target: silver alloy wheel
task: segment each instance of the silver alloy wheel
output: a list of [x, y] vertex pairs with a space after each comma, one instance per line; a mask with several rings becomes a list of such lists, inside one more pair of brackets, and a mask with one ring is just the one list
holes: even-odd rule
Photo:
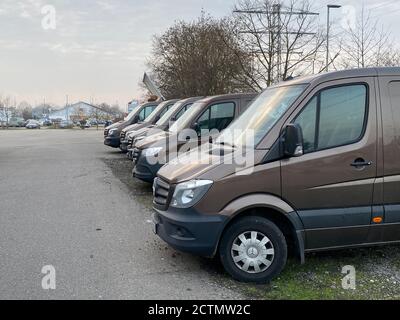
[[232, 258], [235, 264], [239, 269], [248, 273], [255, 274], [263, 272], [269, 268], [273, 262], [275, 255], [275, 250], [273, 245], [269, 238], [262, 233], [257, 231], [246, 231], [238, 236], [233, 242], [231, 250]]

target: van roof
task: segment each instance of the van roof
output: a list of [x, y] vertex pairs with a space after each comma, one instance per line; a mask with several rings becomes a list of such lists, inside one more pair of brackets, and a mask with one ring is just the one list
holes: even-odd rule
[[367, 68], [353, 69], [323, 73], [315, 75], [301, 77], [295, 78], [292, 80], [282, 82], [276, 85], [277, 87], [282, 86], [297, 84], [308, 84], [316, 82], [323, 82], [342, 79], [347, 78], [368, 77], [389, 76], [400, 76], [400, 67], [378, 67], [374, 68]]
[[205, 96], [198, 96], [200, 97], [195, 97], [185, 98], [178, 101], [180, 103], [184, 104], [194, 102], [205, 98]]
[[140, 108], [153, 105], [158, 105], [163, 102], [165, 101], [153, 101], [151, 102], [146, 102], [142, 104], [141, 103], [138, 107]]
[[205, 103], [209, 104], [208, 103], [216, 101], [223, 99], [236, 99], [249, 98], [251, 99], [257, 96], [259, 94], [257, 93], [238, 93], [236, 94], [227, 94], [223, 95], [209, 96], [202, 99], [197, 102]]
[[166, 104], [175, 103], [181, 100], [179, 99], [171, 99], [169, 100], [165, 100], [160, 102], [159, 104]]

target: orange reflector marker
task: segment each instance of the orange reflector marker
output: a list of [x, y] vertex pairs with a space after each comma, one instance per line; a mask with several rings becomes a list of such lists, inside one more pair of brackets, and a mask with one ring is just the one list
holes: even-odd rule
[[383, 218], [381, 217], [375, 217], [374, 219], [373, 217], [373, 222], [377, 224], [379, 224], [383, 222]]

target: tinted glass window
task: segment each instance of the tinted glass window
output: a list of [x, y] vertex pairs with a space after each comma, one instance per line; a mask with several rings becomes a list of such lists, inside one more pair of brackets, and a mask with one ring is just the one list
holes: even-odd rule
[[199, 101], [195, 103], [190, 107], [190, 110], [188, 110], [169, 128], [169, 131], [174, 132], [178, 132], [186, 128], [190, 127], [193, 122], [194, 118], [203, 110], [204, 106], [204, 102], [200, 101]]
[[198, 122], [199, 129], [204, 130], [210, 129], [209, 128], [210, 112], [210, 108], [208, 108], [201, 116], [198, 120], [197, 122]]
[[139, 121], [143, 121], [155, 110], [156, 106], [148, 106], [144, 108], [140, 111], [139, 116]]
[[295, 121], [296, 124], [299, 124], [302, 129], [304, 142], [304, 152], [307, 153], [311, 152], [315, 150], [316, 125], [317, 113], [317, 97], [314, 97], [303, 110], [300, 114]]
[[[246, 146], [250, 148], [256, 147], [266, 135], [288, 110], [294, 102], [302, 93], [307, 86], [306, 84], [302, 85], [292, 85], [280, 87], [271, 87], [267, 89], [255, 99], [242, 115], [236, 119], [234, 123], [231, 124], [229, 132], [222, 133], [217, 140], [217, 143], [222, 143], [237, 146]], [[243, 132], [240, 134], [230, 134], [233, 132]]]
[[400, 136], [400, 82], [396, 81], [393, 81], [388, 84], [390, 100], [391, 104], [391, 109], [389, 110], [383, 110], [383, 113], [388, 113], [388, 115], [391, 119], [391, 124], [390, 126], [386, 126], [385, 131], [397, 137], [398, 139]]
[[140, 111], [139, 116], [139, 121], [144, 121], [146, 117], [145, 116], [146, 108], [144, 108]]
[[304, 152], [309, 152], [336, 147], [352, 143], [358, 140], [362, 133], [364, 125], [366, 113], [367, 89], [365, 85], [351, 85], [323, 90], [319, 94], [320, 101], [318, 105], [318, 96], [314, 97], [295, 120], [302, 128], [304, 141]]
[[165, 103], [165, 101], [157, 106], [152, 106], [148, 108], [151, 110], [146, 110], [145, 113], [145, 122], [148, 123], [155, 123], [153, 122], [157, 119], [157, 115], [161, 112], [166, 108]]
[[163, 109], [161, 113], [159, 114], [159, 118], [163, 117], [170, 109], [173, 105], [168, 105], [167, 107]]
[[347, 144], [358, 140], [362, 133], [364, 123], [366, 104], [366, 87], [363, 85], [357, 85], [355, 86], [347, 86], [325, 90], [321, 92], [320, 121], [319, 129], [318, 148], [323, 149]]
[[154, 111], [156, 107], [154, 106], [149, 106], [145, 108], [145, 118], [146, 118]]
[[178, 112], [175, 118], [177, 121], [187, 110], [191, 109], [189, 108], [193, 105], [192, 103], [187, 105]]
[[181, 104], [182, 103], [178, 102], [176, 103], [170, 107], [168, 111], [162, 116], [160, 118], [157, 122], [156, 124], [159, 126], [163, 126], [168, 124], [173, 113], [180, 108]]
[[220, 131], [224, 130], [233, 120], [235, 115], [235, 104], [231, 102], [227, 103], [216, 104], [208, 108], [199, 119], [198, 122], [200, 129], [205, 130], [211, 130], [216, 129]]

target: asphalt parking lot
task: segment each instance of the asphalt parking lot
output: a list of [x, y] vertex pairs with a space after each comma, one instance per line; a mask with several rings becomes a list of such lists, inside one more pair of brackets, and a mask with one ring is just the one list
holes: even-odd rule
[[[18, 130], [1, 130], [0, 138], [0, 299], [239, 299], [244, 297], [242, 293], [227, 277], [217, 262], [178, 253], [169, 248], [153, 234], [148, 221], [151, 217], [151, 186], [134, 181], [129, 175], [130, 164], [119, 152], [105, 147], [101, 130], [42, 130], [38, 131]], [[41, 269], [46, 265], [53, 265], [56, 271], [56, 290], [43, 290]]]
[[[200, 258], [174, 251], [153, 234], [148, 222], [152, 213], [151, 186], [131, 178], [132, 164], [118, 151], [104, 146], [102, 130], [42, 130], [32, 131], [22, 130], [0, 130], [0, 299], [240, 299], [244, 298], [257, 299], [400, 299], [400, 245], [392, 246], [347, 250], [307, 255], [305, 265], [299, 265], [296, 260], [291, 259], [281, 276], [268, 285], [248, 285], [235, 282], [226, 274], [218, 261]], [[49, 265], [54, 266], [56, 273], [56, 290], [46, 290], [42, 289], [42, 268]], [[343, 290], [343, 266], [353, 266], [357, 272], [356, 290]]]

